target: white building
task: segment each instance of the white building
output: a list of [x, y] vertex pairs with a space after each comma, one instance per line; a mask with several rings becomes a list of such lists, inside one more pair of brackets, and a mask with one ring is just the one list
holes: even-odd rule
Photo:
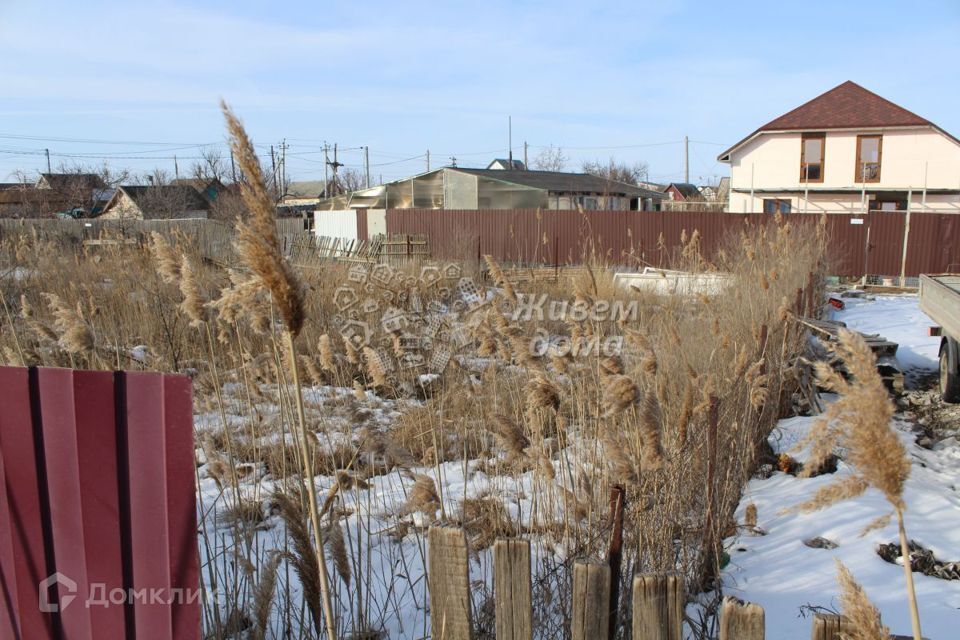
[[729, 212], [833, 212], [858, 213], [867, 210], [920, 210], [960, 213], [960, 140], [931, 122], [851, 82], [847, 81], [761, 127], [721, 154], [718, 159], [731, 165]]

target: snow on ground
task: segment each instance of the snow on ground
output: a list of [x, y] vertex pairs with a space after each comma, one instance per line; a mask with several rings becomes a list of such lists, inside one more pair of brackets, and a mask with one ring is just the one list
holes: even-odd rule
[[[737, 512], [737, 521], [743, 522], [746, 505], [753, 502], [758, 508], [758, 525], [768, 535], [754, 536], [743, 533], [725, 542], [732, 560], [723, 572], [724, 592], [765, 607], [768, 636], [779, 640], [805, 640], [811, 636], [811, 616], [801, 617], [801, 606], [808, 605], [839, 609], [834, 558], [842, 560], [864, 587], [893, 633], [908, 634], [910, 625], [902, 567], [885, 562], [874, 552], [877, 544], [897, 541], [896, 523], [860, 538], [864, 525], [891, 510], [881, 494], [873, 489], [860, 497], [811, 514], [783, 513], [783, 509], [807, 499], [816, 489], [834, 480], [836, 475], [800, 479], [777, 471], [768, 479], [751, 479]], [[960, 445], [954, 437], [945, 439], [929, 450], [917, 446], [909, 423], [898, 417], [894, 422], [914, 463], [905, 488], [907, 534], [944, 561], [960, 560]], [[916, 296], [878, 296], [874, 299], [845, 299], [847, 309], [834, 315], [858, 331], [879, 333], [901, 344], [897, 355], [903, 367], [935, 368], [938, 340], [925, 335], [932, 322], [918, 309]], [[960, 581], [947, 581], [914, 573], [924, 636], [937, 640], [958, 637], [957, 626], [960, 621]], [[798, 417], [782, 420], [770, 440], [776, 452], [789, 452], [801, 461], [804, 456], [791, 448], [806, 433], [816, 418]], [[820, 536], [840, 545], [835, 549], [808, 548], [802, 541]], [[851, 470], [841, 462], [837, 474], [848, 474]]]
[[843, 321], [850, 328], [865, 333], [878, 333], [890, 340], [899, 344], [897, 358], [904, 370], [913, 368], [936, 369], [937, 365], [940, 338], [928, 336], [928, 328], [936, 324], [919, 309], [918, 297], [914, 295], [878, 295], [873, 298], [843, 298], [846, 307], [843, 311], [834, 310], [832, 319]]

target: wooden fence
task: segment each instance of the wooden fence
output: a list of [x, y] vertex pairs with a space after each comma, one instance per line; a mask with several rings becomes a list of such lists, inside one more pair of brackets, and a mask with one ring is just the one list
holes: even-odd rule
[[190, 378], [183, 376], [136, 372], [73, 371], [66, 369], [0, 367], [0, 383], [4, 396], [0, 408], [0, 638], [18, 640], [121, 638], [153, 638], [159, 640], [200, 640], [200, 595]]
[[286, 246], [286, 252], [292, 263], [302, 268], [317, 268], [331, 261], [353, 263], [385, 263], [395, 267], [401, 267], [430, 257], [429, 241], [426, 236], [402, 234], [379, 235], [369, 240], [352, 240], [338, 237], [316, 236], [311, 233], [301, 233], [291, 238]]
[[[67, 245], [97, 247], [131, 242], [135, 244], [143, 243], [152, 231], [160, 233], [169, 239], [178, 238], [195, 246], [202, 257], [218, 262], [230, 264], [234, 261], [233, 253], [234, 227], [224, 221], [203, 219], [149, 220], [108, 220], [90, 219], [86, 220], [34, 219], [0, 219], [0, 240], [8, 236], [31, 235], [43, 240]], [[287, 248], [292, 244], [294, 238], [303, 234], [308, 221], [301, 218], [278, 218], [276, 222], [278, 236], [282, 247]]]
[[[686, 596], [682, 577], [674, 573], [637, 575], [633, 577], [630, 598], [631, 617], [628, 629], [619, 629], [615, 621], [619, 601], [613, 594], [613, 585], [619, 585], [610, 562], [580, 560], [573, 563], [572, 604], [570, 637], [574, 640], [612, 640], [622, 631], [634, 640], [682, 640]], [[465, 533], [461, 528], [433, 526], [428, 533], [429, 586], [430, 592], [432, 638], [439, 640], [473, 640], [475, 636], [471, 623], [471, 586], [469, 576], [469, 551]], [[497, 640], [532, 640], [534, 633], [531, 588], [531, 548], [529, 540], [501, 539], [495, 542], [493, 549], [494, 619]], [[728, 597], [722, 601], [719, 618], [720, 640], [766, 640], [766, 614], [761, 606]], [[838, 615], [816, 613], [812, 619], [811, 640], [838, 640], [853, 629], [850, 621]], [[908, 638], [894, 635], [892, 639]]]

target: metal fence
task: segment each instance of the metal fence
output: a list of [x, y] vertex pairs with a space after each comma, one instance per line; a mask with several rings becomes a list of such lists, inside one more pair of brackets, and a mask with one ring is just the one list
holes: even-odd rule
[[[425, 234], [429, 238], [432, 258], [477, 260], [488, 254], [500, 261], [519, 264], [576, 264], [593, 255], [615, 264], [668, 266], [670, 252], [661, 247], [676, 247], [684, 233], [700, 232], [701, 251], [708, 257], [748, 226], [768, 223], [772, 215], [692, 211], [650, 212], [628, 211], [474, 210], [393, 209], [386, 212], [387, 233]], [[867, 274], [908, 277], [960, 268], [960, 214], [889, 212], [874, 211], [867, 214], [831, 214], [826, 217], [830, 240], [830, 269], [833, 275], [858, 277]], [[820, 218], [818, 214], [790, 214], [788, 220], [812, 225]]]
[[0, 408], [0, 634], [1, 638], [40, 640], [59, 638], [156, 638], [160, 640], [198, 640], [200, 636], [199, 568], [193, 447], [191, 384], [188, 377], [145, 372], [127, 373], [60, 369], [0, 367], [0, 386], [5, 392]]

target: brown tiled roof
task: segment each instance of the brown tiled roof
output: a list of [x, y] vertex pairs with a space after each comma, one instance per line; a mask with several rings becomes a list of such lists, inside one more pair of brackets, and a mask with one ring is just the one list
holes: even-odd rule
[[722, 160], [735, 149], [759, 133], [766, 131], [820, 131], [834, 129], [856, 129], [921, 126], [932, 127], [960, 144], [959, 140], [930, 121], [848, 80], [762, 126], [718, 156]]
[[760, 127], [759, 131], [884, 127], [913, 126], [930, 126], [931, 122], [862, 87], [851, 81], [847, 81]]

